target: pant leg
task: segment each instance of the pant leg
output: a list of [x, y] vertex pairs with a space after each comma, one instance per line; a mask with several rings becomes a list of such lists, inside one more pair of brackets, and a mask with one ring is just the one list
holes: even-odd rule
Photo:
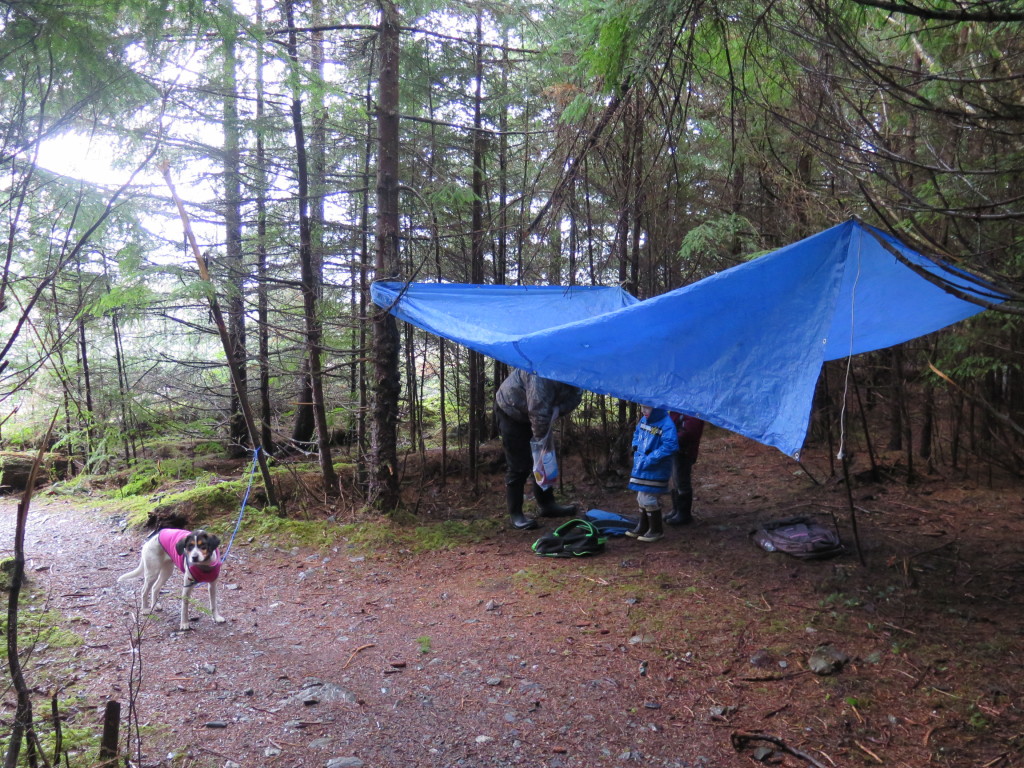
[[692, 469], [695, 462], [692, 458], [682, 455], [677, 452], [674, 456], [674, 475], [675, 487], [680, 495], [686, 498], [692, 499], [693, 494], [692, 481]]
[[525, 423], [514, 420], [499, 408], [495, 406], [495, 413], [506, 461], [506, 485], [513, 486], [523, 489], [528, 478], [532, 475], [533, 461], [530, 443], [532, 436], [532, 431], [529, 423]]

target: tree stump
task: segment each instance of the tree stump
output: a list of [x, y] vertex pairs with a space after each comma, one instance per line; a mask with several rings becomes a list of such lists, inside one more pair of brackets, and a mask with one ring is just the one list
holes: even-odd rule
[[[33, 452], [22, 452], [0, 451], [0, 493], [16, 492], [25, 490], [33, 464], [36, 458], [37, 454]], [[70, 463], [67, 456], [55, 453], [45, 453], [36, 480], [36, 487], [66, 477]]]

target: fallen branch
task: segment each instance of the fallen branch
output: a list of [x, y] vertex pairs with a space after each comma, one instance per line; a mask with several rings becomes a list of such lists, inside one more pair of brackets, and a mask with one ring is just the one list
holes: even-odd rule
[[733, 748], [737, 751], [741, 751], [751, 741], [759, 740], [771, 743], [783, 751], [807, 761], [816, 768], [825, 768], [827, 767], [811, 756], [804, 752], [788, 745], [780, 738], [765, 734], [740, 731], [734, 731], [730, 737]]

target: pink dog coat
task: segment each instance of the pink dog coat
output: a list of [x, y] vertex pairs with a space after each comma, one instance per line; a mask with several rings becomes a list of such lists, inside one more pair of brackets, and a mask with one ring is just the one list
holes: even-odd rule
[[[169, 529], [159, 531], [159, 541], [166, 553], [172, 560], [179, 571], [185, 572], [184, 556], [177, 551], [177, 543], [190, 535], [191, 531], [179, 529]], [[188, 572], [191, 579], [196, 582], [209, 583], [213, 582], [218, 578], [221, 566], [221, 561], [219, 555], [219, 550], [215, 550], [213, 556], [213, 562], [207, 566], [200, 567], [190, 563]]]

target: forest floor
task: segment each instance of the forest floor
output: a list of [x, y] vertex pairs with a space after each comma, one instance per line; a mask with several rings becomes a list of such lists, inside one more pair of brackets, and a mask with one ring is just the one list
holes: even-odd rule
[[[711, 429], [695, 469], [696, 521], [651, 544], [613, 537], [602, 555], [573, 559], [538, 558], [529, 547], [539, 534], [502, 528], [475, 543], [424, 554], [385, 548], [371, 553], [339, 541], [315, 550], [239, 535], [221, 577], [222, 626], [202, 612], [207, 597], [197, 588], [192, 631], [178, 632], [176, 596], [165, 592], [164, 609], [140, 624], [136, 605], [139, 582], [116, 584], [116, 577], [134, 567], [145, 531], [124, 529], [124, 519], [83, 499], [37, 496], [31, 506], [26, 548], [33, 606], [59, 612], [83, 642], [67, 650], [41, 641], [26, 660], [27, 676], [45, 703], [35, 708], [43, 730], [49, 730], [49, 694], [60, 691], [68, 739], [75, 727], [97, 732], [106, 701], [121, 701], [134, 766], [216, 767], [594, 767], [859, 766], [1011, 768], [1024, 765], [1024, 484], [982, 478], [926, 476], [915, 482], [854, 483], [852, 516], [844, 484], [831, 475], [826, 454], [807, 450], [802, 464], [734, 435]], [[800, 513], [837, 527], [850, 552], [833, 560], [805, 561], [759, 549], [748, 536], [759, 522]], [[475, 498], [452, 480], [441, 490], [434, 477], [410, 483], [424, 518], [503, 518], [500, 471], [495, 471]], [[633, 496], [621, 482], [589, 483], [570, 459], [563, 494], [587, 507], [631, 513]], [[829, 676], [810, 671], [807, 659], [825, 645], [849, 660]], [[16, 500], [0, 501], [0, 556], [10, 554]], [[0, 701], [0, 731], [9, 732], [16, 697], [8, 688]], [[226, 539], [234, 520], [215, 523]], [[130, 702], [138, 729], [128, 728]], [[562, 521], [543, 520], [543, 531]]]

